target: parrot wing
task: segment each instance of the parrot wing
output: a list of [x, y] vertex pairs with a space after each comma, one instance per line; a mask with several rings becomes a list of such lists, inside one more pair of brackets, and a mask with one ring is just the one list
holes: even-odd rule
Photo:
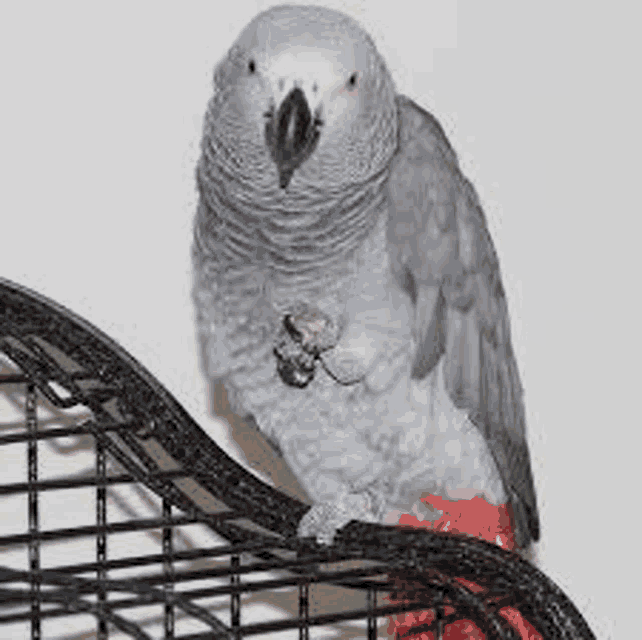
[[388, 227], [388, 243], [393, 271], [399, 283], [411, 296], [415, 310], [415, 328], [418, 345], [412, 372], [413, 378], [422, 379], [441, 361], [448, 391], [456, 406], [466, 412], [488, 442], [511, 502], [518, 546], [527, 546], [530, 538], [539, 540], [539, 517], [526, 437], [525, 412], [517, 365], [511, 345], [507, 302], [500, 276], [498, 260], [476, 192], [459, 168], [457, 158], [438, 122], [408, 98], [397, 96], [400, 123], [398, 151], [392, 163], [389, 190], [391, 209]]

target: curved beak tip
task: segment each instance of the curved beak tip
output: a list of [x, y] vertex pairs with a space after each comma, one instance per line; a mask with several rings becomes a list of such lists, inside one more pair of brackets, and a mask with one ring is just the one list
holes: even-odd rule
[[293, 174], [293, 170], [289, 170], [279, 170], [279, 185], [281, 189], [285, 190], [289, 184]]

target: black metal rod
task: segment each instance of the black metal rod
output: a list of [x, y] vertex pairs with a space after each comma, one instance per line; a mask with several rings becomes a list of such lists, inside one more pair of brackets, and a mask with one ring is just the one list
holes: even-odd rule
[[435, 640], [443, 640], [443, 636], [445, 629], [445, 619], [446, 617], [444, 603], [444, 595], [442, 591], [439, 591], [435, 596], [434, 606], [436, 627], [436, 635]]
[[[105, 479], [106, 475], [106, 452], [102, 442], [95, 439], [96, 475], [99, 482], [96, 489], [96, 523], [97, 527], [96, 544], [97, 579], [98, 583], [97, 594], [97, 607], [100, 614], [105, 611], [104, 605], [107, 601], [107, 594], [105, 586], [107, 575], [105, 564], [107, 560], [107, 535], [106, 531], [107, 519], [107, 507]], [[99, 615], [97, 633], [98, 640], [107, 640], [108, 634], [107, 621], [103, 615]]]
[[[240, 598], [241, 592], [238, 590], [234, 590], [231, 594], [230, 600], [231, 616], [231, 621], [232, 629], [235, 633], [235, 637], [240, 640], [241, 636], [239, 629], [240, 629]], [[232, 588], [240, 586], [241, 579], [239, 574], [235, 571], [240, 567], [240, 555], [233, 555], [231, 558], [231, 563], [232, 573], [230, 579]]]
[[[28, 543], [33, 538], [37, 538], [43, 541], [59, 540], [98, 534], [98, 528], [93, 525], [82, 526], [38, 532], [33, 534], [19, 534], [0, 537], [0, 546], [5, 546]], [[162, 528], [165, 524], [162, 518], [149, 518], [145, 519], [132, 519], [127, 522], [105, 524], [106, 533], [120, 533]], [[186, 516], [173, 517], [170, 526], [177, 526], [200, 523], [199, 519]]]
[[[96, 477], [92, 476], [73, 478], [63, 478], [55, 480], [45, 481], [33, 483], [33, 489], [39, 491], [66, 489], [71, 489], [96, 486], [100, 482], [110, 485], [137, 482], [140, 480], [127, 473], [106, 477], [100, 481]], [[146, 476], [151, 480], [168, 480], [177, 479], [185, 477], [198, 478], [195, 474], [191, 474], [187, 471], [179, 470], [181, 471], [167, 471], [150, 473]], [[28, 483], [12, 483], [0, 487], [0, 495], [24, 494], [29, 488]]]
[[37, 413], [37, 399], [35, 383], [31, 382], [27, 384], [26, 403], [26, 418], [27, 430], [30, 437], [27, 447], [28, 453], [28, 523], [29, 539], [28, 544], [29, 566], [31, 574], [31, 640], [41, 640], [40, 590], [40, 580], [37, 574], [40, 570], [40, 541], [37, 536], [39, 529], [39, 512], [38, 493], [34, 486], [38, 478], [38, 443], [35, 437], [38, 428]]
[[309, 582], [299, 584], [299, 640], [309, 640]]
[[377, 600], [377, 592], [376, 588], [369, 588], [367, 592], [367, 636], [368, 640], [377, 640], [377, 617], [375, 612]]
[[16, 384], [25, 383], [29, 381], [29, 379], [26, 375], [17, 373], [11, 373], [9, 374], [0, 374], [0, 384]]
[[[163, 564], [165, 581], [164, 584], [165, 602], [164, 607], [164, 631], [166, 640], [173, 640], [175, 632], [175, 611], [172, 598], [171, 599], [174, 589], [174, 560], [173, 537], [173, 528], [170, 526], [163, 528], [162, 539]], [[164, 498], [163, 503], [163, 518], [168, 521], [171, 521], [172, 504]]]
[[[55, 418], [50, 417], [40, 424], [41, 428], [34, 437], [39, 440], [77, 435], [90, 435], [95, 431], [86, 424], [81, 424], [76, 426], [60, 427], [47, 427], [47, 423], [55, 422]], [[136, 423], [117, 423], [101, 422], [101, 430], [106, 431], [112, 431], [117, 432], [130, 430], [136, 427]], [[0, 437], [0, 446], [6, 444], [10, 444], [29, 440], [29, 434], [17, 433]]]

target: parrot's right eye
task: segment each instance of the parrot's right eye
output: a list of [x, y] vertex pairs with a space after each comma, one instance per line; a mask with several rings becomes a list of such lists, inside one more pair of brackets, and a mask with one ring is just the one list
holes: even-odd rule
[[351, 90], [355, 88], [357, 84], [358, 76], [358, 72], [354, 71], [351, 75], [346, 84], [347, 87]]
[[256, 64], [254, 60], [255, 59], [250, 59], [248, 63], [248, 70], [250, 74], [254, 74], [256, 70]]

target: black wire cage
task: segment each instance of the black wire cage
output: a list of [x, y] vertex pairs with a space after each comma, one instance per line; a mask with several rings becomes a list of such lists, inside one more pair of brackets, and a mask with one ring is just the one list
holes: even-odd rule
[[516, 625], [503, 611], [511, 606], [544, 638], [590, 639], [594, 637], [580, 613], [554, 583], [519, 555], [472, 537], [353, 522], [346, 526], [329, 549], [296, 537], [297, 524], [309, 506], [265, 484], [226, 455], [151, 374], [106, 335], [56, 303], [11, 282], [0, 279], [0, 447], [3, 473], [0, 539], [0, 638], [142, 638], [379, 638], [390, 637], [390, 618], [410, 611], [422, 612], [421, 622], [412, 628], [412, 637], [447, 638], [449, 626], [466, 618], [488, 638], [521, 638]]

